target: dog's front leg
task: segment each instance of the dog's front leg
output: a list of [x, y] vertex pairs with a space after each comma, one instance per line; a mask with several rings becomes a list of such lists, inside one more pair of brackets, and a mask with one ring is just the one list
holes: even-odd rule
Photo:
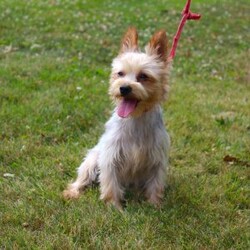
[[162, 163], [155, 167], [153, 167], [157, 169], [153, 176], [146, 182], [145, 187], [145, 195], [147, 199], [147, 201], [157, 207], [160, 207], [164, 193], [165, 180], [166, 176], [166, 166]]
[[106, 159], [100, 167], [100, 174], [99, 178], [100, 182], [100, 187], [101, 195], [100, 197], [104, 202], [113, 204], [117, 209], [122, 210], [121, 201], [123, 198], [123, 190], [119, 182], [115, 167], [113, 164]]

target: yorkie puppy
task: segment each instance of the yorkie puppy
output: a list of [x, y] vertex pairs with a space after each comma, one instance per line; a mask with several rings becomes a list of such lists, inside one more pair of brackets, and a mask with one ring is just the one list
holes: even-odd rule
[[118, 209], [122, 209], [121, 203], [126, 189], [132, 187], [144, 194], [147, 200], [156, 206], [160, 205], [163, 196], [168, 166], [168, 154], [170, 146], [170, 139], [165, 129], [160, 105], [165, 98], [168, 91], [168, 78], [169, 68], [171, 63], [168, 59], [167, 50], [167, 39], [165, 31], [161, 30], [154, 34], [145, 48], [145, 52], [141, 52], [138, 47], [138, 35], [136, 29], [132, 27], [127, 30], [122, 40], [120, 53], [113, 61], [109, 92], [116, 106], [112, 116], [105, 126], [105, 131], [97, 145], [89, 151], [86, 157], [78, 169], [78, 176], [76, 180], [67, 187], [63, 194], [65, 198], [78, 198], [81, 191], [94, 182], [98, 181], [100, 185], [101, 199], [107, 202], [114, 204]]

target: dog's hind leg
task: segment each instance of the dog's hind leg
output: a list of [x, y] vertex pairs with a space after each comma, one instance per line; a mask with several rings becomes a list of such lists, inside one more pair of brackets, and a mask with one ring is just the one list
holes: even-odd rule
[[73, 183], [69, 184], [67, 188], [64, 190], [63, 195], [65, 199], [71, 199], [78, 198], [80, 195], [81, 191], [82, 191], [88, 186], [97, 181], [98, 177], [98, 168], [97, 164], [98, 154], [99, 152], [96, 146], [95, 148], [91, 149], [78, 169], [78, 174], [77, 178]]

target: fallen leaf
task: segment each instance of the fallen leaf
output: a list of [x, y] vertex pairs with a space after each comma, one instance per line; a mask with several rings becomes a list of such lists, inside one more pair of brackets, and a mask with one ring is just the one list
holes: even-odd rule
[[226, 162], [238, 162], [238, 159], [235, 157], [228, 155], [227, 155], [222, 159]]
[[29, 226], [29, 223], [25, 222], [21, 225], [26, 228], [27, 227]]
[[223, 161], [229, 163], [229, 164], [233, 164], [236, 163], [246, 167], [250, 167], [250, 163], [246, 161], [241, 160], [233, 156], [227, 155], [223, 158]]

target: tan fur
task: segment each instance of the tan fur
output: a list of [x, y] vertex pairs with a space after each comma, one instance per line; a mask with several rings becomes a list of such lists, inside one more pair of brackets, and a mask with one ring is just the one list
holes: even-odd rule
[[[122, 62], [122, 69], [124, 73], [131, 72], [136, 76], [142, 71], [148, 75], [149, 75], [149, 79], [142, 84], [136, 83], [136, 79], [120, 78], [117, 75], [120, 65], [112, 64], [115, 65], [110, 78], [110, 86], [109, 93], [116, 104], [118, 104], [121, 100], [120, 91], [120, 87], [127, 84], [133, 88], [133, 92], [131, 94], [130, 98], [136, 98], [140, 101], [136, 109], [132, 114], [132, 116], [137, 117], [153, 108], [158, 103], [164, 101], [168, 90], [168, 75], [171, 62], [167, 62], [167, 41], [166, 32], [163, 30], [156, 32], [151, 38], [148, 44], [145, 48], [146, 54], [138, 52], [138, 36], [136, 29], [132, 27], [130, 27], [125, 34], [122, 40], [120, 54], [117, 58], [117, 62]], [[156, 74], [155, 69], [157, 63], [158, 70]], [[137, 52], [137, 59], [133, 52]]]
[[137, 30], [133, 27], [129, 27], [123, 38], [121, 42], [120, 54], [130, 51], [130, 52], [139, 50], [138, 49], [138, 35]]
[[167, 52], [168, 52], [167, 45], [168, 41], [167, 38], [166, 33], [164, 30], [160, 30], [155, 33], [150, 40], [148, 47], [148, 53], [151, 54], [157, 54], [162, 61], [167, 62], [168, 55]]

